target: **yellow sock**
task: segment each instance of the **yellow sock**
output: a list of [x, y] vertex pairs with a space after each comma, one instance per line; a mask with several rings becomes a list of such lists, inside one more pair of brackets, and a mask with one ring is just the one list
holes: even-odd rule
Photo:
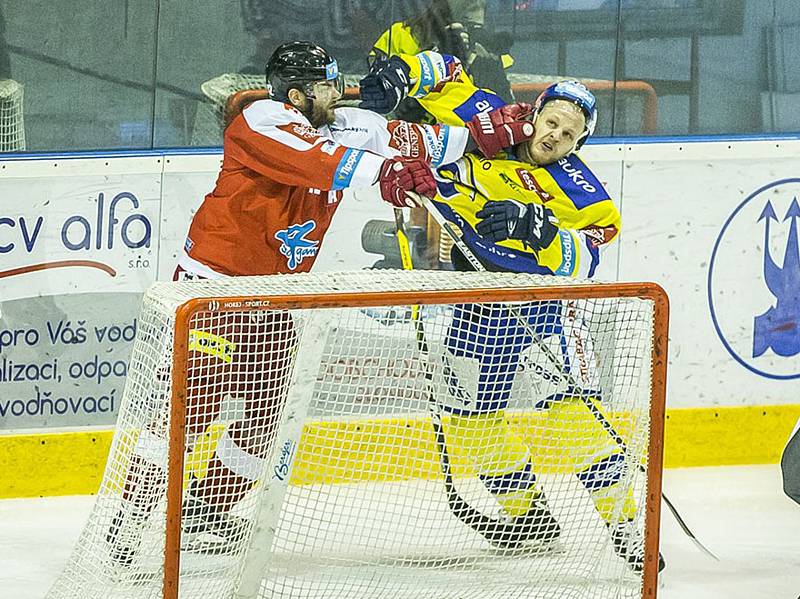
[[524, 490], [496, 496], [498, 502], [501, 506], [506, 514], [512, 517], [516, 517], [524, 515], [529, 511], [532, 501], [541, 492], [534, 486]]
[[[448, 447], [462, 455], [467, 456], [479, 475], [483, 477], [499, 477], [518, 474], [521, 479], [526, 471], [530, 472], [530, 451], [522, 440], [507, 424], [504, 411], [492, 412], [494, 413], [463, 416], [451, 416], [447, 432]], [[494, 492], [494, 496], [504, 511], [510, 516], [515, 517], [523, 515], [529, 510], [532, 500], [540, 493], [535, 485], [524, 489], [504, 493]]]
[[520, 437], [511, 430], [506, 421], [504, 409], [496, 412], [464, 416], [452, 415], [446, 430], [448, 446], [452, 451], [468, 457], [480, 475], [496, 476], [516, 471], [529, 461], [529, 450]]
[[628, 488], [620, 506], [619, 505], [620, 501], [618, 485], [613, 485], [606, 488], [597, 490], [591, 493], [591, 497], [598, 512], [606, 523], [611, 523], [614, 521], [624, 521], [631, 520], [635, 517], [637, 508], [634, 498], [632, 489]]

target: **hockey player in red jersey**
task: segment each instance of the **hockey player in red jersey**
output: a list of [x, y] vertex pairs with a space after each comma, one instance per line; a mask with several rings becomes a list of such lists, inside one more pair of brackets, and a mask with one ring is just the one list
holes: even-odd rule
[[[321, 48], [308, 42], [293, 42], [279, 47], [268, 61], [266, 75], [272, 98], [254, 102], [230, 123], [225, 132], [223, 164], [215, 186], [193, 218], [174, 278], [185, 279], [305, 272], [311, 269], [345, 189], [379, 185], [382, 199], [396, 206], [406, 205], [406, 190], [432, 196], [437, 190], [429, 165], [437, 166], [458, 160], [472, 142], [467, 128], [444, 125], [421, 125], [387, 120], [371, 111], [337, 105], [343, 89], [335, 60]], [[229, 513], [262, 474], [286, 391], [296, 339], [292, 318], [287, 312], [265, 312], [257, 315], [235, 314], [211, 328], [190, 330], [189, 380], [201, 380], [202, 393], [189, 391], [187, 402], [187, 432], [194, 437], [202, 435], [218, 420], [226, 397], [243, 402], [244, 415], [224, 427], [202, 477], [192, 478], [186, 491], [182, 521], [184, 534], [202, 536], [214, 551], [236, 551], [247, 533], [247, 524]], [[107, 535], [113, 562], [127, 564], [135, 558], [139, 533], [164, 485], [166, 434], [145, 430], [134, 449], [123, 496], [123, 504]]]

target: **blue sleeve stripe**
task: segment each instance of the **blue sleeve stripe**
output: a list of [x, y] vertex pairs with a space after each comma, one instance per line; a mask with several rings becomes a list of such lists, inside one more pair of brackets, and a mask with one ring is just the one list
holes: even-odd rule
[[332, 190], [341, 190], [349, 187], [354, 173], [364, 153], [364, 150], [360, 150], [348, 148], [342, 157], [334, 173]]
[[436, 83], [435, 70], [434, 64], [426, 53], [421, 53], [419, 56], [421, 63], [420, 83], [418, 92], [415, 96], [422, 97], [428, 93]]
[[503, 106], [507, 103], [495, 94], [482, 89], [478, 89], [464, 102], [455, 108], [453, 112], [460, 118], [462, 122], [467, 123], [478, 113], [493, 110]]
[[600, 252], [599, 248], [595, 245], [587, 238], [585, 242], [591, 257], [591, 261], [587, 276], [590, 278], [593, 277], [596, 269], [599, 265], [600, 261]]
[[452, 73], [453, 69], [449, 68], [457, 62], [456, 58], [451, 55], [445, 54], [441, 54], [444, 61], [445, 67], [445, 73]]

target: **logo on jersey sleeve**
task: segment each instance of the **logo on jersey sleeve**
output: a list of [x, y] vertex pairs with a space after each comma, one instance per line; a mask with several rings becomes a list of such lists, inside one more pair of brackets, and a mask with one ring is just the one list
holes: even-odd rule
[[335, 171], [333, 181], [333, 190], [340, 190], [349, 187], [358, 164], [364, 154], [364, 150], [357, 150], [352, 148], [348, 148], [343, 155]]
[[440, 92], [447, 83], [458, 81], [461, 76], [463, 68], [461, 62], [456, 58], [452, 56], [444, 55], [443, 67], [440, 73], [441, 80], [432, 87], [431, 92]]
[[591, 225], [580, 230], [585, 234], [590, 245], [593, 248], [609, 243], [618, 233], [618, 229], [613, 225], [603, 227]]
[[319, 247], [319, 241], [305, 238], [316, 228], [316, 224], [314, 220], [309, 220], [302, 224], [296, 224], [290, 225], [287, 229], [281, 230], [275, 233], [275, 238], [282, 242], [282, 244], [279, 249], [280, 253], [287, 258], [287, 265], [290, 270], [295, 270], [302, 262], [307, 257], [316, 257]]
[[309, 125], [301, 123], [289, 123], [282, 125], [278, 125], [277, 128], [290, 134], [305, 142], [312, 144], [316, 142], [320, 137], [319, 131]]
[[388, 128], [391, 134], [389, 145], [399, 151], [401, 156], [413, 158], [420, 158], [421, 154], [421, 142], [419, 132], [415, 125], [404, 121], [389, 121]]
[[483, 112], [488, 112], [501, 107], [506, 104], [504, 100], [492, 92], [479, 89], [474, 92], [463, 102], [453, 109], [453, 112], [465, 123], [469, 122], [473, 116]]

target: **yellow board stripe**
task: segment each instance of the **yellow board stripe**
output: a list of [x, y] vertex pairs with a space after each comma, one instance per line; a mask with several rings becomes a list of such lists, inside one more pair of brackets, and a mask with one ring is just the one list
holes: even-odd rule
[[796, 423], [800, 417], [800, 405], [771, 405], [767, 406], [697, 408], [668, 410], [665, 425], [665, 468], [683, 467], [759, 464], [774, 464], [779, 462], [783, 450]]
[[94, 431], [90, 432], [71, 432], [0, 436], [0, 498], [46, 496], [96, 493], [99, 488], [114, 431]]
[[[417, 478], [434, 478], [438, 476], [438, 456], [428, 417], [312, 422], [306, 425], [292, 474], [292, 484], [330, 483], [372, 480], [399, 480]], [[800, 415], [800, 405], [674, 409], [667, 412], [665, 440], [665, 467], [677, 467], [777, 463], [788, 437]], [[114, 431], [92, 431], [29, 434], [25, 435], [0, 435], [0, 498], [85, 494], [97, 493]], [[540, 451], [535, 466], [541, 471], [564, 465], [555, 448], [551, 451]], [[510, 415], [512, 425], [519, 431], [535, 425], [538, 414]], [[454, 455], [454, 474], [467, 474], [470, 468]], [[202, 453], [210, 456], [210, 447], [203, 445]], [[382, 451], [374, 453], [377, 441]], [[195, 460], [199, 469], [204, 460]], [[337, 446], [336, 453], [325, 450]]]

